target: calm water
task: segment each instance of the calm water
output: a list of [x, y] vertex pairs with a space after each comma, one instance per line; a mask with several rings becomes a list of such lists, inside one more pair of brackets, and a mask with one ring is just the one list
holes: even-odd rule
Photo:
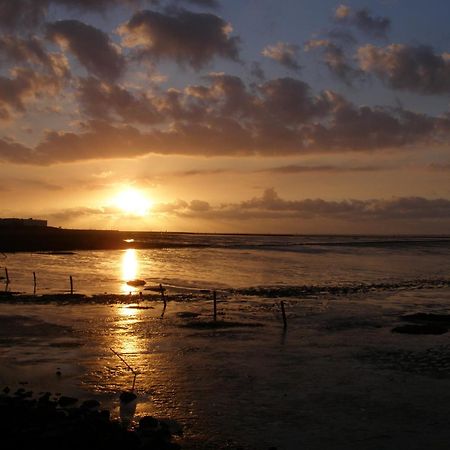
[[[132, 375], [110, 349], [119, 352], [138, 373], [136, 386], [139, 400], [136, 417], [148, 414], [174, 419], [184, 427], [184, 449], [200, 450], [241, 448], [263, 450], [275, 445], [279, 450], [314, 449], [358, 449], [403, 448], [413, 429], [448, 440], [431, 423], [446, 423], [450, 398], [442, 394], [450, 391], [450, 372], [438, 381], [423, 374], [387, 370], [367, 357], [378, 351], [426, 354], [432, 348], [435, 355], [447, 347], [448, 336], [404, 337], [390, 332], [402, 314], [418, 311], [450, 314], [450, 239], [414, 239], [283, 237], [212, 236], [184, 235], [172, 237], [171, 248], [130, 249], [122, 251], [85, 251], [70, 255], [28, 254], [7, 254], [3, 261], [11, 279], [8, 290], [33, 293], [33, 271], [37, 273], [38, 293], [67, 292], [72, 274], [77, 293], [128, 293], [134, 290], [125, 282], [141, 278], [149, 288], [163, 282], [169, 294], [190, 293], [190, 297], [174, 296], [163, 316], [161, 300], [154, 298], [136, 303], [139, 297], [132, 295], [128, 304], [26, 304], [0, 304], [0, 383], [12, 385], [25, 380], [29, 389], [57, 391], [86, 398], [94, 396], [118, 415], [118, 393], [131, 387]], [[213, 303], [203, 290], [218, 289], [220, 320], [258, 326], [217, 329], [191, 327], [194, 321], [211, 321]], [[374, 286], [370, 292], [334, 295], [336, 286]], [[271, 297], [275, 291], [285, 300], [288, 317], [288, 333], [283, 331], [278, 300]], [[427, 448], [416, 434], [409, 448]], [[296, 288], [306, 285], [316, 289], [304, 295]], [[60, 378], [55, 375], [57, 367], [64, 373]]]
[[[61, 255], [20, 253], [4, 255], [0, 263], [7, 267], [10, 280], [9, 290], [30, 293], [34, 290], [33, 272], [37, 273], [37, 293], [48, 293], [67, 292], [70, 287], [69, 276], [73, 276], [75, 292], [88, 294], [109, 293], [126, 293], [136, 290], [125, 283], [131, 280], [140, 279], [145, 281], [147, 288], [161, 283], [174, 291], [184, 290], [314, 285], [319, 286], [353, 285], [359, 283], [367, 284], [385, 282], [393, 283], [406, 281], [445, 278], [450, 277], [450, 238], [311, 237], [277, 236], [181, 235], [171, 234], [156, 238], [149, 234], [147, 245], [156, 247], [142, 250], [133, 249], [133, 241], [127, 251], [81, 251], [71, 255]], [[171, 248], [160, 248], [165, 245]]]

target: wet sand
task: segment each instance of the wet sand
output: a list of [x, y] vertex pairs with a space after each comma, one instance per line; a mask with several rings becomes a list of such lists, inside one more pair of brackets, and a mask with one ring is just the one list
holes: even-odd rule
[[[138, 395], [135, 423], [143, 416], [169, 417], [183, 426], [184, 436], [180, 443], [187, 449], [299, 449], [445, 449], [450, 438], [448, 411], [450, 400], [450, 353], [449, 334], [406, 334], [392, 332], [395, 328], [406, 324], [404, 315], [424, 313], [442, 317], [445, 329], [450, 311], [450, 288], [432, 288], [320, 297], [275, 299], [233, 294], [219, 300], [219, 322], [233, 326], [214, 325], [209, 297], [170, 297], [163, 316], [163, 305], [157, 295], [142, 298], [125, 296], [83, 297], [55, 296], [51, 299], [31, 296], [2, 298], [0, 308], [0, 383], [16, 388], [57, 392], [82, 398], [96, 398], [118, 418], [118, 394], [131, 386], [132, 374], [110, 350], [115, 348], [138, 373], [136, 386]], [[284, 333], [278, 303], [285, 300], [289, 326]]]

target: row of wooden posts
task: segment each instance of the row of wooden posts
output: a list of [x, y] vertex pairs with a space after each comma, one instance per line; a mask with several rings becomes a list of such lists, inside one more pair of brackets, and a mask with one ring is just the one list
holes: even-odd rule
[[[215, 323], [217, 320], [217, 294], [215, 290], [213, 292], [213, 319]], [[285, 330], [287, 329], [287, 321], [284, 302], [280, 300], [280, 306], [282, 314], [283, 321], [283, 325]], [[162, 315], [163, 317], [167, 306], [167, 302], [165, 294], [165, 290], [161, 284], [159, 284], [159, 288], [164, 305]], [[36, 295], [37, 283], [36, 273], [33, 270], [34, 295]], [[73, 285], [73, 279], [72, 275], [69, 276], [70, 286], [70, 293], [72, 296], [74, 292]], [[5, 272], [6, 286], [11, 282], [9, 277], [8, 270], [5, 266]]]

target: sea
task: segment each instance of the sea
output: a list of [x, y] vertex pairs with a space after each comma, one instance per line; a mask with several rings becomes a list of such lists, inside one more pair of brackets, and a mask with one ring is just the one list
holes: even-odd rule
[[299, 236], [150, 233], [127, 238], [127, 248], [120, 250], [0, 254], [0, 288], [6, 293], [0, 297], [0, 385], [40, 392], [64, 393], [81, 399], [96, 398], [120, 421], [119, 393], [133, 388], [139, 397], [132, 426], [145, 414], [167, 419], [184, 450], [239, 449], [251, 450], [429, 448], [429, 435], [447, 441], [448, 410], [450, 386], [450, 348], [447, 335], [413, 336], [393, 333], [407, 315], [415, 313], [435, 314], [445, 318], [450, 315], [450, 236]]
[[[24, 293], [34, 293], [35, 287], [38, 293], [62, 293], [70, 291], [70, 276], [75, 292], [89, 295], [106, 293], [119, 294], [140, 291], [155, 284], [161, 284], [173, 291], [226, 290], [254, 289], [260, 291], [271, 290], [274, 295], [279, 288], [285, 295], [291, 287], [292, 293], [298, 295], [298, 287], [309, 287], [318, 292], [331, 291], [344, 287], [353, 288], [363, 285], [375, 288], [385, 284], [393, 286], [414, 283], [437, 283], [450, 277], [450, 236], [286, 236], [150, 233], [140, 235], [139, 240], [127, 239], [130, 248], [124, 250], [27, 253], [0, 254], [0, 261], [8, 271], [8, 290]], [[145, 285], [134, 287], [126, 283], [135, 280], [145, 281]], [[6, 274], [0, 270], [0, 275], [6, 285]]]

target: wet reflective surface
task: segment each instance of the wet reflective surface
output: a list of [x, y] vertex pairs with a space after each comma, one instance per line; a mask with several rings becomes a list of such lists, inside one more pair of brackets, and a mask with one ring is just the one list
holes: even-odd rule
[[[21, 381], [35, 391], [59, 392], [84, 398], [96, 397], [119, 418], [120, 412], [119, 394], [132, 388], [136, 372], [136, 420], [147, 414], [178, 421], [184, 428], [183, 448], [200, 450], [241, 448], [259, 450], [275, 446], [280, 450], [315, 449], [352, 449], [432, 448], [422, 435], [448, 442], [447, 422], [450, 386], [450, 368], [445, 365], [450, 356], [447, 336], [403, 336], [390, 332], [404, 314], [414, 312], [450, 313], [448, 246], [422, 245], [383, 247], [317, 246], [299, 251], [246, 247], [247, 243], [237, 248], [183, 248], [112, 251], [82, 251], [73, 255], [9, 254], [2, 260], [9, 273], [10, 285], [0, 280], [2, 289], [33, 293], [33, 270], [37, 276], [37, 294], [69, 292], [69, 275], [73, 276], [75, 292], [126, 294], [93, 304], [88, 297], [76, 300], [66, 296], [58, 303], [32, 303], [36, 300], [0, 302], [0, 384], [18, 386]], [[212, 288], [218, 291], [218, 318], [225, 326], [217, 328], [209, 326], [213, 316]], [[287, 333], [283, 331], [279, 302], [285, 302], [288, 319]], [[436, 377], [422, 357], [433, 354], [433, 367], [442, 368]], [[166, 289], [168, 301], [166, 310], [158, 291], [160, 282]], [[129, 281], [144, 280], [145, 286], [131, 286]]]
[[[0, 305], [1, 334], [0, 339], [0, 383], [12, 385], [25, 380], [29, 389], [60, 392], [85, 398], [96, 397], [119, 418], [119, 394], [132, 387], [133, 374], [110, 349], [116, 350], [137, 373], [136, 384], [137, 402], [135, 419], [147, 414], [173, 419], [184, 426], [184, 449], [234, 448], [232, 442], [250, 449], [265, 449], [273, 445], [280, 449], [348, 448], [349, 442], [357, 448], [358, 442], [380, 434], [392, 435], [399, 406], [388, 396], [402, 396], [408, 425], [399, 426], [404, 440], [408, 427], [419, 426], [431, 412], [439, 419], [444, 412], [450, 380], [450, 375], [439, 379], [380, 368], [377, 363], [359, 359], [358, 355], [373, 349], [390, 351], [394, 348], [423, 353], [428, 348], [441, 349], [447, 342], [447, 336], [403, 337], [389, 332], [401, 314], [418, 309], [448, 314], [450, 297], [449, 289], [432, 289], [343, 298], [287, 299], [288, 329], [284, 334], [277, 300], [251, 297], [219, 298], [219, 317], [226, 322], [239, 322], [244, 326], [215, 329], [189, 326], [196, 321], [209, 322], [212, 317], [212, 302], [208, 299], [194, 299], [188, 302], [169, 302], [165, 316], [161, 319], [162, 301], [141, 301], [136, 295], [128, 305]], [[55, 374], [58, 367], [62, 376]]]
[[[72, 255], [34, 254], [25, 253], [9, 254], [0, 261], [0, 277], [3, 273], [2, 265], [7, 267], [10, 279], [9, 290], [27, 293], [34, 293], [33, 272], [36, 272], [37, 294], [70, 292], [69, 276], [72, 274], [75, 292], [87, 294], [118, 293], [133, 293], [162, 284], [180, 292], [202, 289], [226, 289], [265, 286], [317, 285], [334, 286], [345, 284], [386, 282], [443, 277], [447, 278], [450, 271], [450, 244], [432, 245], [426, 243], [401, 246], [365, 247], [339, 246], [334, 245], [301, 247], [301, 251], [292, 251], [292, 246], [287, 250], [260, 248], [180, 248], [158, 249], [132, 249], [112, 251], [80, 251]], [[147, 284], [134, 286], [126, 283], [136, 280]], [[0, 280], [0, 287], [6, 288], [4, 280]]]

